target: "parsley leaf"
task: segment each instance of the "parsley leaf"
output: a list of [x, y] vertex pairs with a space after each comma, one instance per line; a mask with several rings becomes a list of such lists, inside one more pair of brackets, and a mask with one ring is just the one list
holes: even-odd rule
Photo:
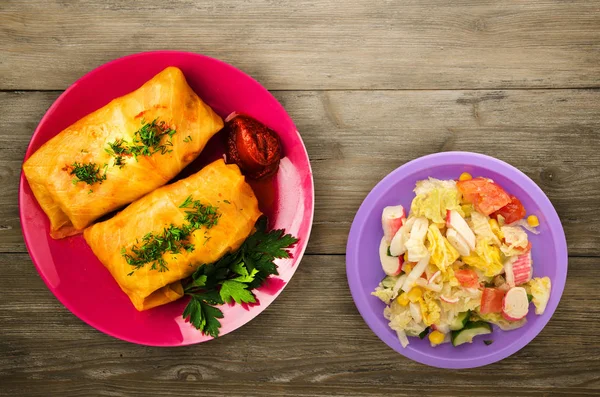
[[[260, 286], [269, 276], [278, 274], [275, 258], [290, 258], [288, 249], [299, 240], [289, 234], [284, 234], [284, 230], [274, 230], [266, 233], [266, 217], [261, 217], [256, 224], [256, 232], [250, 236], [246, 240], [237, 251], [227, 254], [215, 262], [199, 266], [190, 278], [184, 284], [184, 293], [191, 298], [183, 313], [183, 317], [189, 320], [192, 325], [205, 334], [217, 337], [219, 333], [220, 323], [218, 319], [223, 316], [221, 311], [215, 306], [227, 303], [253, 303], [257, 301], [252, 290]], [[182, 209], [194, 205], [191, 198], [182, 204]]]
[[231, 270], [239, 276], [232, 280], [238, 281], [244, 283], [248, 283], [252, 282], [255, 278], [256, 274], [258, 274], [258, 270], [256, 268], [252, 269], [249, 274], [248, 270], [243, 262], [239, 262], [232, 266]]
[[254, 295], [247, 289], [247, 284], [238, 281], [232, 280], [227, 280], [222, 283], [219, 293], [224, 302], [231, 302], [232, 300], [239, 304], [243, 302], [246, 303], [254, 303], [255, 299]]
[[284, 230], [274, 230], [269, 233], [258, 232], [249, 237], [246, 242], [247, 248], [253, 252], [259, 252], [265, 255], [268, 255], [274, 258], [288, 258], [289, 254], [284, 248], [294, 244], [299, 240], [288, 234], [284, 235]]
[[184, 319], [188, 319], [192, 325], [198, 329], [202, 329], [204, 333], [213, 337], [217, 337], [219, 333], [219, 329], [221, 325], [218, 319], [223, 318], [223, 314], [221, 310], [213, 306], [200, 295], [196, 296], [194, 295], [184, 310], [183, 315]]

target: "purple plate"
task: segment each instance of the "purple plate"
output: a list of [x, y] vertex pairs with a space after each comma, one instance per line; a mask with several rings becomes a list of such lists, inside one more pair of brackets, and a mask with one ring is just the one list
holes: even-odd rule
[[[488, 156], [466, 152], [445, 152], [422, 157], [405, 164], [392, 172], [376, 185], [363, 202], [356, 215], [351, 228], [346, 249], [346, 262], [348, 282], [355, 303], [364, 320], [377, 336], [389, 346], [404, 356], [421, 363], [435, 367], [456, 369], [479, 367], [502, 360], [524, 347], [541, 331], [551, 318], [560, 300], [566, 280], [568, 260], [566, 239], [559, 217], [546, 195], [531, 179], [513, 166]], [[401, 204], [408, 209], [414, 196], [413, 190], [417, 181], [431, 177], [442, 179], [457, 179], [462, 172], [493, 179], [509, 193], [520, 199], [529, 214], [536, 214], [540, 220], [539, 235], [528, 234], [532, 245], [532, 255], [534, 266], [534, 277], [548, 276], [552, 283], [551, 295], [545, 313], [539, 317], [530, 309], [525, 327], [510, 331], [502, 331], [494, 326], [494, 331], [488, 338], [476, 338], [473, 343], [454, 347], [450, 343], [433, 348], [428, 341], [409, 337], [410, 344], [403, 349], [395, 332], [388, 327], [388, 322], [383, 316], [384, 303], [370, 294], [385, 275], [379, 262], [378, 247], [383, 234], [381, 226], [381, 212], [385, 206]], [[488, 346], [483, 343], [483, 339], [493, 339], [494, 343]]]

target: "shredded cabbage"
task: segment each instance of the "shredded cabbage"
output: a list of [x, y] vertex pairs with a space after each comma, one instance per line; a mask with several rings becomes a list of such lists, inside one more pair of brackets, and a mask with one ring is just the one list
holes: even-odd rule
[[376, 297], [378, 298], [387, 305], [393, 298], [395, 293], [394, 292], [391, 288], [387, 288], [385, 287], [380, 283], [376, 288], [371, 294], [371, 295]]
[[472, 213], [476, 211], [475, 210], [473, 205], [474, 204], [468, 203], [460, 205], [462, 210], [463, 210], [465, 217], [471, 217]]
[[441, 301], [443, 309], [455, 315], [461, 312], [469, 311], [469, 310], [473, 311], [479, 308], [481, 301], [482, 292], [477, 289], [470, 290], [462, 288], [451, 288], [443, 290], [442, 294], [447, 297], [452, 299], [456, 298], [460, 299], [455, 303], [449, 303]]
[[431, 256], [430, 258], [430, 262], [437, 266], [440, 270], [444, 270], [452, 264], [459, 258], [460, 254], [442, 234], [437, 226], [432, 224], [428, 227], [427, 238], [427, 247]]
[[403, 348], [404, 348], [409, 345], [409, 341], [406, 334], [403, 330], [396, 330], [397, 335], [400, 342]]
[[545, 310], [550, 296], [551, 286], [551, 281], [549, 277], [545, 277], [541, 278], [534, 278], [528, 282], [530, 288], [530, 292], [533, 297], [532, 301], [535, 306], [535, 313], [539, 315], [543, 314]]
[[455, 275], [454, 268], [452, 267], [447, 267], [446, 269], [442, 271], [442, 280], [444, 283], [448, 283], [449, 286], [454, 287], [461, 285]]
[[405, 331], [409, 335], [417, 335], [423, 331], [426, 327], [422, 322], [420, 323], [415, 322], [410, 312], [409, 305], [403, 306], [394, 301], [393, 301], [389, 307], [384, 310], [384, 316], [390, 321], [389, 324], [390, 328], [396, 331]]
[[501, 232], [503, 233], [505, 242], [507, 244], [503, 244], [501, 248], [505, 256], [512, 256], [521, 254], [528, 244], [528, 238], [527, 234], [521, 227], [517, 226], [501, 226]]
[[436, 189], [457, 189], [456, 181], [452, 180], [440, 180], [435, 178], [429, 177], [428, 179], [424, 180], [417, 181], [414, 191], [416, 195], [426, 194], [431, 192]]
[[476, 236], [488, 239], [495, 245], [500, 246], [501, 243], [497, 236], [493, 233], [492, 229], [489, 223], [490, 218], [487, 216], [475, 211], [471, 215], [471, 227]]
[[437, 303], [438, 299], [436, 293], [430, 291], [426, 291], [423, 295], [423, 298], [419, 301], [421, 312], [422, 318], [425, 325], [429, 326], [433, 324], [439, 324], [441, 315], [441, 308]]
[[497, 325], [501, 330], [506, 331], [513, 330], [521, 327], [525, 325], [527, 321], [526, 317], [523, 318], [517, 321], [509, 321], [502, 317], [502, 315], [498, 313], [492, 313], [482, 314], [478, 313], [478, 316], [483, 320], [491, 323]]
[[537, 234], [541, 233], [534, 227], [530, 226], [526, 220], [525, 219], [521, 219], [510, 224], [510, 226], [520, 226], [532, 233], [537, 235]]
[[478, 238], [475, 251], [468, 256], [463, 256], [462, 259], [464, 263], [482, 271], [486, 277], [492, 277], [502, 272], [504, 268], [501, 256], [500, 249], [492, 243], [489, 239], [483, 238]]
[[464, 213], [460, 204], [460, 199], [461, 195], [456, 186], [456, 182], [452, 180], [444, 181], [432, 178], [428, 178], [430, 179], [417, 182], [415, 190], [416, 196], [413, 200], [411, 206], [411, 213], [417, 216], [423, 216], [435, 223], [445, 223], [447, 210], [457, 210], [464, 218]]

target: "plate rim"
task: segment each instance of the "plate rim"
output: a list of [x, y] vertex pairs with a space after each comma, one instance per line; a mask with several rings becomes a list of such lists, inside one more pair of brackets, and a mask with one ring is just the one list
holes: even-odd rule
[[[516, 353], [528, 344], [542, 331], [553, 316], [562, 298], [568, 273], [568, 247], [561, 221], [552, 203], [540, 187], [522, 171], [508, 163], [494, 157], [479, 153], [464, 151], [449, 151], [429, 154], [411, 160], [391, 171], [375, 185], [362, 202], [353, 220], [348, 237], [346, 249], [346, 272], [348, 285], [354, 302], [363, 320], [380, 340], [401, 355], [422, 364], [443, 369], [464, 369], [482, 367], [502, 360]], [[556, 232], [556, 236], [560, 246], [556, 250], [564, 252], [563, 258], [557, 258], [557, 263], [565, 263], [564, 275], [558, 280], [552, 280], [552, 286], [559, 299], [553, 307], [547, 307], [552, 311], [547, 318], [540, 318], [541, 324], [528, 330], [515, 342], [504, 348], [480, 357], [464, 359], [456, 358], [451, 359], [435, 357], [414, 349], [403, 349], [396, 338], [390, 341], [386, 336], [380, 334], [380, 330], [374, 320], [382, 313], [375, 313], [368, 308], [364, 300], [364, 296], [359, 294], [358, 279], [358, 267], [356, 263], [358, 255], [358, 243], [369, 209], [367, 203], [390, 189], [390, 182], [394, 182], [398, 174], [406, 173], [410, 174], [423, 163], [433, 166], [445, 165], [448, 157], [453, 158], [458, 155], [476, 160], [470, 163], [478, 165], [477, 160], [489, 164], [494, 164], [509, 170], [518, 175], [534, 190], [540, 195], [548, 212], [544, 211], [552, 223], [552, 230]], [[483, 168], [490, 168], [484, 165]]]
[[[315, 195], [314, 178], [309, 155], [300, 133], [293, 120], [283, 105], [259, 82], [241, 69], [219, 59], [202, 54], [189, 51], [167, 50], [155, 50], [135, 53], [113, 59], [98, 66], [87, 72], [70, 85], [59, 95], [45, 112], [31, 135], [21, 166], [18, 189], [19, 222], [21, 227], [21, 233], [29, 256], [39, 276], [53, 296], [72, 314], [81, 321], [98, 331], [116, 339], [139, 345], [157, 347], [178, 347], [204, 343], [220, 338], [237, 330], [256, 318], [273, 303], [289, 283], [296, 272], [303, 258], [311, 236], [314, 219], [315, 205]], [[98, 72], [112, 66], [117, 63], [148, 56], [167, 56], [176, 54], [188, 57], [194, 57], [219, 64], [220, 66], [231, 70], [235, 73], [240, 73], [250, 80], [257, 90], [261, 90], [281, 106], [290, 121], [298, 140], [301, 144], [303, 154], [307, 161], [310, 188], [308, 192], [310, 196], [310, 211], [306, 238], [302, 241], [300, 249], [293, 259], [294, 260], [289, 278], [279, 290], [272, 295], [273, 299], [266, 304], [261, 302], [258, 306], [262, 308], [257, 314], [228, 332], [219, 334], [218, 338], [210, 337], [204, 340], [189, 340], [185, 339], [179, 343], [149, 343], [122, 336], [90, 318], [74, 308], [63, 295], [50, 285], [49, 281], [41, 269], [37, 259], [32, 254], [32, 243], [26, 232], [23, 199], [24, 184], [28, 183], [25, 177], [22, 165], [34, 152], [31, 145], [34, 138], [39, 132], [41, 127], [60, 104], [81, 82], [91, 78]]]

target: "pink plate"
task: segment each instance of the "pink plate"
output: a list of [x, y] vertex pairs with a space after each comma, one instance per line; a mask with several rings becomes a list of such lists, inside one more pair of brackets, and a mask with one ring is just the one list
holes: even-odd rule
[[[312, 223], [314, 206], [314, 192], [312, 174], [307, 153], [301, 138], [289, 115], [273, 96], [257, 82], [241, 71], [225, 63], [199, 54], [170, 51], [159, 51], [136, 54], [112, 61], [95, 69], [77, 81], [60, 96], [45, 114], [34, 133], [26, 153], [26, 159], [44, 143], [65, 128], [87, 114], [103, 106], [113, 99], [136, 89], [167, 66], [177, 66], [182, 70], [194, 91], [223, 118], [234, 111], [247, 114], [261, 121], [279, 133], [283, 146], [283, 156], [278, 174], [271, 183], [254, 184], [261, 208], [269, 217], [269, 227], [282, 228], [299, 238], [299, 243], [291, 250], [292, 259], [278, 260], [279, 276], [268, 280], [256, 293], [259, 304], [251, 307], [243, 307], [239, 305], [221, 307], [224, 313], [220, 335], [226, 334], [245, 324], [263, 311], [278, 295], [294, 274], [308, 242]], [[138, 312], [107, 271], [94, 255], [81, 236], [54, 241], [49, 235], [49, 221], [37, 203], [23, 174], [21, 174], [19, 194], [20, 216], [24, 239], [34, 264], [45, 283], [63, 305], [85, 322], [106, 334], [134, 343], [156, 346], [176, 346], [198, 343], [213, 339], [202, 334], [181, 317], [186, 299], [143, 312]], [[200, 159], [181, 172], [183, 176], [201, 168], [205, 164], [224, 154], [224, 136], [220, 132], [209, 142]]]

